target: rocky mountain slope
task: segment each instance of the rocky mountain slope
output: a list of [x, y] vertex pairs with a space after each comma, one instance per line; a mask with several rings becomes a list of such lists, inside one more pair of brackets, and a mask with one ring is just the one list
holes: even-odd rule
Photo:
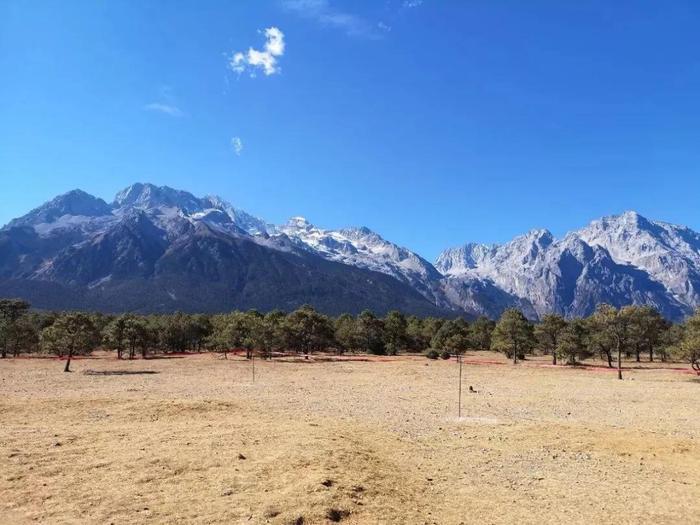
[[345, 264], [375, 271], [389, 275], [413, 287], [430, 301], [443, 307], [451, 307], [444, 298], [440, 283], [442, 276], [429, 262], [407, 249], [387, 241], [379, 235], [366, 227], [325, 230], [315, 226], [302, 217], [293, 217], [285, 224], [268, 231], [275, 235], [283, 235], [296, 242], [299, 246], [318, 254], [327, 259]]
[[[570, 317], [588, 315], [600, 301], [619, 306], [630, 304], [647, 304], [655, 306], [666, 316], [673, 319], [682, 318], [700, 304], [697, 293], [700, 262], [700, 237], [692, 230], [646, 219], [634, 211], [594, 221], [588, 226], [556, 240], [547, 230], [534, 230], [502, 245], [469, 244], [443, 252], [436, 261], [436, 268], [446, 276], [447, 290], [461, 290], [479, 283], [488, 283], [508, 295], [490, 294], [497, 309], [513, 304], [522, 308], [533, 318], [549, 312], [556, 312]], [[456, 300], [453, 304], [469, 307], [468, 302]]]
[[422, 315], [445, 314], [409, 285], [383, 273], [328, 260], [283, 234], [268, 235], [272, 227], [216, 197], [197, 198], [188, 193], [165, 187], [137, 184], [120, 192], [110, 205], [83, 192], [72, 191], [49, 202], [0, 229], [0, 295], [22, 296], [43, 308], [91, 308], [109, 311], [129, 310], [144, 311], [222, 311], [238, 308], [281, 309], [290, 310], [307, 302], [328, 313], [356, 312], [368, 307], [379, 313], [395, 308]]
[[700, 305], [700, 234], [687, 228], [646, 219], [633, 211], [600, 219], [557, 240], [546, 230], [533, 230], [502, 245], [468, 244], [442, 252], [434, 264], [364, 228], [322, 229], [298, 216], [281, 225], [272, 225], [215, 196], [199, 198], [187, 192], [148, 184], [135, 184], [118, 193], [111, 204], [77, 189], [54, 199], [0, 229], [0, 294], [25, 296], [40, 307], [152, 311], [220, 311], [234, 308], [287, 309], [309, 302], [330, 314], [371, 308], [380, 313], [395, 308], [418, 314], [499, 316], [505, 308], [515, 306], [534, 319], [553, 311], [570, 317], [590, 314], [601, 301], [618, 306], [635, 303], [655, 305], [667, 318], [680, 319]]

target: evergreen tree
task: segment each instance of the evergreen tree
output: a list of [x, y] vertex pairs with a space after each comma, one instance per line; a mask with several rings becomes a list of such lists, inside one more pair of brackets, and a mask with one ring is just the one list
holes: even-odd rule
[[400, 312], [394, 310], [388, 313], [383, 322], [384, 328], [385, 347], [388, 355], [395, 355], [400, 351], [405, 349], [408, 345], [408, 341], [407, 328], [408, 324], [404, 315]]
[[445, 320], [443, 319], [432, 317], [427, 317], [422, 320], [421, 326], [422, 330], [421, 335], [424, 348], [428, 348], [436, 334], [445, 322]]
[[362, 349], [367, 352], [378, 355], [382, 355], [386, 353], [384, 338], [384, 323], [374, 315], [374, 313], [368, 310], [364, 310], [357, 318], [356, 325], [357, 326], [358, 340], [362, 346]]
[[617, 310], [613, 307], [607, 304], [602, 303], [597, 306], [595, 312], [586, 319], [587, 329], [589, 336], [588, 340], [590, 350], [599, 353], [601, 357], [606, 359], [609, 368], [613, 368], [612, 359], [612, 353], [615, 347], [616, 343], [610, 328], [615, 321], [617, 314]]
[[498, 351], [504, 352], [507, 356], [513, 358], [513, 364], [517, 363], [518, 358], [524, 359], [525, 354], [531, 351], [534, 345], [534, 337], [532, 325], [519, 310], [511, 308], [506, 310], [502, 315], [495, 327], [492, 337], [492, 349]]
[[698, 310], [685, 322], [684, 332], [678, 348], [679, 351], [678, 356], [690, 363], [693, 369], [700, 375], [700, 310]]
[[20, 347], [23, 343], [22, 339], [22, 335], [26, 335], [30, 330], [29, 325], [20, 322], [28, 313], [30, 306], [28, 302], [17, 299], [0, 299], [0, 358], [6, 358], [9, 350], [16, 356], [19, 354]]
[[562, 316], [554, 314], [548, 314], [542, 317], [541, 322], [534, 326], [534, 332], [540, 347], [546, 354], [549, 353], [552, 355], [552, 364], [557, 365], [557, 351], [560, 334], [566, 329], [567, 323]]
[[668, 329], [668, 324], [658, 312], [653, 307], [647, 306], [629, 306], [630, 326], [630, 348], [634, 351], [637, 363], [640, 361], [640, 356], [642, 352], [647, 352], [649, 356], [649, 361], [652, 362], [654, 358], [654, 352], [662, 343], [664, 331]]
[[424, 336], [423, 321], [416, 316], [410, 316], [407, 320], [407, 326], [406, 330], [408, 347], [412, 351], [422, 351], [429, 347], [429, 339], [427, 342]]
[[475, 349], [480, 350], [489, 350], [491, 347], [491, 337], [496, 323], [492, 320], [484, 316], [479, 316], [471, 325], [471, 333], [470, 338]]
[[318, 351], [327, 348], [333, 344], [334, 334], [334, 327], [330, 320], [327, 316], [318, 313], [310, 305], [304, 305], [288, 315], [284, 323], [283, 328], [287, 346], [300, 353], [308, 354], [313, 351]]
[[351, 315], [346, 313], [339, 316], [334, 323], [334, 338], [340, 352], [351, 351], [359, 348], [360, 344], [355, 319]]
[[89, 316], [83, 313], [68, 313], [58, 317], [53, 324], [42, 331], [42, 344], [47, 351], [55, 352], [61, 355], [64, 350], [67, 356], [64, 372], [70, 372], [71, 358], [75, 355], [88, 353], [93, 349], [99, 340], [99, 334]]
[[578, 318], [572, 320], [565, 324], [563, 329], [558, 334], [556, 340], [556, 346], [553, 350], [554, 353], [558, 354], [565, 359], [568, 365], [575, 365], [578, 361], [588, 357], [588, 337], [587, 326], [584, 320]]
[[125, 315], [120, 315], [108, 323], [102, 331], [102, 340], [104, 345], [116, 351], [117, 353], [117, 359], [122, 359], [123, 353], [126, 347], [125, 326]]
[[431, 341], [431, 347], [438, 350], [443, 350], [455, 355], [462, 354], [471, 345], [470, 336], [471, 334], [469, 324], [462, 318], [448, 321], [443, 324]]

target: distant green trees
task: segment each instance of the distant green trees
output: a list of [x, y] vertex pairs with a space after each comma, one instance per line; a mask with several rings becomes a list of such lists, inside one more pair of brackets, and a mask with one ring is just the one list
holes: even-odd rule
[[33, 346], [36, 342], [36, 333], [32, 329], [28, 316], [30, 306], [28, 302], [16, 299], [0, 299], [0, 358], [6, 358], [9, 353], [15, 357], [20, 353], [22, 346], [28, 347]]
[[471, 342], [475, 350], [489, 350], [491, 346], [492, 335], [495, 328], [496, 323], [492, 320], [484, 316], [480, 316], [471, 324], [470, 328]]
[[149, 324], [147, 320], [132, 314], [124, 314], [117, 317], [107, 324], [102, 331], [102, 340], [105, 345], [116, 350], [118, 359], [122, 359], [124, 351], [128, 351], [128, 359], [134, 359], [137, 349], [141, 354], [144, 359], [147, 353], [148, 348], [153, 346], [157, 338], [156, 331], [153, 326]]
[[620, 308], [601, 303], [589, 318], [568, 320], [557, 314], [544, 315], [539, 322], [531, 322], [518, 309], [507, 309], [496, 322], [482, 316], [474, 320], [408, 316], [394, 310], [381, 317], [367, 309], [356, 316], [344, 314], [332, 319], [306, 304], [288, 313], [276, 310], [264, 314], [255, 310], [233, 312], [213, 315], [176, 313], [165, 315], [139, 315], [132, 313], [108, 315], [96, 313], [31, 311], [29, 303], [16, 299], [0, 299], [0, 354], [1, 358], [16, 357], [24, 352], [43, 351], [66, 359], [65, 370], [70, 370], [71, 357], [100, 349], [115, 351], [117, 359], [146, 358], [152, 353], [216, 351], [227, 357], [230, 351], [243, 351], [248, 359], [256, 355], [269, 359], [280, 353], [292, 352], [307, 356], [315, 352], [355, 352], [389, 355], [408, 352], [424, 352], [445, 357], [462, 354], [466, 351], [491, 350], [503, 353], [515, 363], [534, 352], [550, 355], [553, 364], [576, 365], [593, 355], [599, 355], [611, 369], [617, 364], [618, 377], [622, 377], [622, 359], [641, 361], [644, 355], [648, 361], [675, 359], [685, 360], [700, 374], [700, 310], [681, 324], [668, 323], [655, 309], [648, 306], [627, 306]]

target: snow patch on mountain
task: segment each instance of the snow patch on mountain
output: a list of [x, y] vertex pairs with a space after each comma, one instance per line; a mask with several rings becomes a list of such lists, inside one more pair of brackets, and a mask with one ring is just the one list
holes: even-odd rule
[[[557, 239], [546, 229], [535, 229], [504, 244], [469, 244], [446, 250], [437, 259], [434, 266], [412, 251], [392, 243], [366, 227], [331, 229], [319, 228], [300, 215], [277, 227], [236, 207], [218, 196], [196, 197], [190, 193], [165, 186], [137, 183], [119, 192], [111, 204], [79, 190], [71, 191], [46, 203], [0, 229], [6, 244], [0, 266], [7, 276], [31, 276], [42, 279], [70, 277], [89, 286], [101, 287], [108, 274], [115, 279], [151, 272], [144, 261], [153, 261], [166, 244], [172, 246], [191, 237], [250, 241], [262, 247], [306, 257], [309, 253], [338, 263], [383, 273], [411, 286], [433, 304], [443, 308], [496, 317], [507, 307], [517, 307], [534, 319], [552, 311], [571, 317], [589, 314], [601, 301], [620, 306], [627, 304], [650, 304], [667, 316], [678, 320], [700, 305], [700, 234], [686, 227], [650, 220], [632, 211], [595, 220], [587, 226]], [[112, 260], [107, 252], [124, 254], [117, 260]], [[104, 254], [87, 248], [99, 244]]]
[[635, 212], [629, 211], [617, 216], [605, 217], [594, 221], [588, 226], [578, 231], [577, 235], [588, 244], [605, 248], [614, 260], [624, 264], [628, 264], [645, 271], [655, 280], [663, 284], [671, 294], [680, 301], [693, 307], [700, 305], [700, 234], [685, 227], [649, 220]]
[[[556, 239], [546, 230], [534, 230], [502, 245], [469, 244], [442, 252], [434, 264], [447, 278], [448, 296], [455, 297], [454, 288], [478, 281], [488, 281], [512, 297], [529, 302], [538, 316], [551, 312], [572, 316], [587, 315], [597, 302], [608, 302], [615, 305], [633, 304], [651, 304], [670, 317], [681, 317], [700, 303], [698, 294], [700, 259], [700, 236], [687, 228], [651, 221], [634, 212], [627, 212], [618, 216], [605, 217], [580, 230], [569, 233], [561, 239]], [[459, 301], [460, 307], [470, 306], [463, 300]]]
[[283, 235], [327, 259], [387, 274], [410, 284], [426, 297], [436, 304], [446, 305], [439, 282], [442, 276], [430, 263], [411, 251], [388, 241], [368, 228], [363, 227], [336, 229], [322, 229], [312, 224], [305, 217], [297, 216], [289, 219], [287, 223], [275, 228], [272, 233], [278, 235]]

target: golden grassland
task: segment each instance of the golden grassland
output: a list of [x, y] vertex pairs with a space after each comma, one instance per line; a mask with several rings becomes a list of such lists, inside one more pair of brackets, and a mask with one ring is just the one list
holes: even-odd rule
[[570, 523], [700, 523], [700, 382], [696, 376], [669, 369], [626, 370], [624, 382], [608, 371], [544, 366], [548, 358], [534, 358], [514, 367], [496, 353], [470, 353], [463, 368], [462, 418], [457, 417], [457, 362], [410, 357], [339, 361], [311, 360], [255, 361], [255, 383], [250, 361], [207, 354], [122, 362], [103, 355], [75, 361], [69, 375], [55, 359], [10, 359], [0, 362], [0, 519], [1, 523], [190, 523], [307, 524], [339, 522], [347, 524]]

